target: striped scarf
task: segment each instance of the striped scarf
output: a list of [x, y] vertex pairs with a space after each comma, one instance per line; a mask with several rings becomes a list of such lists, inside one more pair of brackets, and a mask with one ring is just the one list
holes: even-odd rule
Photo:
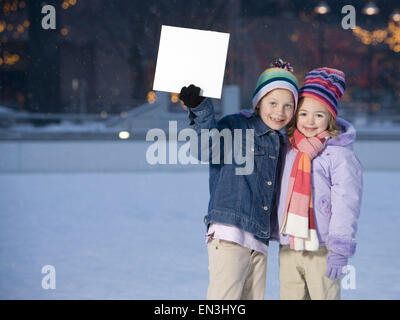
[[311, 160], [323, 150], [324, 144], [330, 135], [325, 131], [315, 137], [307, 138], [296, 129], [293, 136], [290, 140], [293, 149], [296, 153], [296, 157], [292, 169], [289, 182], [283, 222], [279, 233], [290, 235], [290, 248], [299, 251], [299, 250], [316, 251], [319, 247], [319, 243], [314, 220], [312, 192], [311, 179]]

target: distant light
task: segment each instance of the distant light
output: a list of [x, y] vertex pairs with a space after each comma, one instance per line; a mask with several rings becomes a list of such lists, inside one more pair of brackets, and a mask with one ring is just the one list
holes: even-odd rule
[[399, 10], [395, 10], [391, 15], [391, 19], [396, 22], [400, 22], [400, 12]]
[[375, 15], [379, 13], [379, 9], [375, 4], [375, 3], [371, 1], [372, 2], [367, 3], [367, 5], [363, 8], [362, 13], [368, 15]]
[[156, 96], [155, 92], [154, 91], [150, 91], [149, 93], [148, 91], [147, 98], [148, 103], [152, 104], [153, 103], [155, 102], [157, 97]]
[[18, 8], [17, 3], [15, 2], [11, 5], [10, 9], [11, 7], [11, 11], [16, 11]]
[[19, 56], [16, 54], [9, 54], [8, 52], [4, 52], [4, 63], [8, 65], [12, 65], [19, 61]]
[[64, 9], [68, 9], [69, 5], [69, 3], [67, 2], [63, 2], [62, 5], [63, 10]]
[[72, 88], [74, 91], [78, 89], [79, 85], [79, 80], [77, 79], [73, 79], [72, 82]]
[[30, 21], [29, 20], [25, 20], [23, 24], [24, 27], [27, 28], [30, 26]]
[[293, 42], [297, 42], [299, 39], [299, 35], [295, 33], [290, 36], [290, 40]]
[[63, 36], [66, 36], [67, 35], [69, 31], [68, 28], [65, 27], [60, 30], [62, 31], [60, 31]]
[[323, 1], [319, 3], [319, 5], [314, 8], [314, 11], [318, 14], [319, 14], [323, 15], [328, 13], [329, 11], [330, 13], [330, 8], [327, 4], [327, 3]]
[[106, 111], [102, 111], [100, 114], [101, 118], [105, 119], [106, 118], [108, 117], [108, 113]]
[[179, 97], [177, 93], [171, 93], [171, 102], [174, 103], [178, 102], [179, 101]]
[[3, 9], [4, 13], [8, 13], [8, 12], [10, 9], [10, 5], [7, 1], [4, 5]]
[[372, 109], [375, 111], [379, 110], [380, 108], [381, 110], [381, 105], [379, 103], [375, 103], [373, 104], [372, 105]]
[[123, 131], [119, 132], [119, 138], [122, 139], [128, 139], [130, 137], [130, 133], [127, 131]]
[[17, 95], [17, 100], [19, 103], [23, 103], [25, 101], [25, 97], [22, 92], [18, 92]]
[[68, 2], [71, 6], [76, 5], [77, 1], [75, 0], [69, 0]]

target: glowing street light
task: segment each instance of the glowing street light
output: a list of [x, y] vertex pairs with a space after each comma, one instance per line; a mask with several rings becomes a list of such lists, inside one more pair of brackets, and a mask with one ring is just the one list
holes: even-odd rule
[[367, 3], [367, 5], [363, 8], [362, 13], [368, 15], [375, 15], [379, 13], [379, 9], [375, 4], [375, 3], [371, 1]]
[[398, 10], [394, 10], [390, 17], [393, 21], [398, 22], [400, 22], [400, 11]]
[[119, 132], [119, 138], [124, 140], [129, 138], [130, 137], [130, 133], [127, 131], [123, 131]]
[[321, 1], [314, 9], [314, 11], [315, 13], [323, 15], [328, 13], [330, 12], [330, 8], [326, 2], [325, 1]]

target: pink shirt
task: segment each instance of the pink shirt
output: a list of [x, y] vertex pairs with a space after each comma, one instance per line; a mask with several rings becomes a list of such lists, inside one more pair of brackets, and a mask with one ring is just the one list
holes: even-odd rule
[[208, 232], [206, 236], [208, 241], [211, 237], [222, 240], [234, 242], [242, 246], [261, 253], [267, 255], [268, 250], [268, 246], [262, 242], [254, 238], [254, 235], [250, 233], [240, 229], [234, 226], [220, 223], [214, 223], [209, 226]]

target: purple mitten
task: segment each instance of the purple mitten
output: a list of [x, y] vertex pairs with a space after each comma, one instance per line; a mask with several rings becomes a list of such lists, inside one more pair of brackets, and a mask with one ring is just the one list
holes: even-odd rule
[[327, 258], [327, 271], [325, 275], [326, 276], [331, 280], [335, 280], [340, 278], [344, 275], [342, 271], [343, 267], [347, 265], [348, 259], [348, 258], [340, 254], [334, 253], [336, 252], [329, 251]]

